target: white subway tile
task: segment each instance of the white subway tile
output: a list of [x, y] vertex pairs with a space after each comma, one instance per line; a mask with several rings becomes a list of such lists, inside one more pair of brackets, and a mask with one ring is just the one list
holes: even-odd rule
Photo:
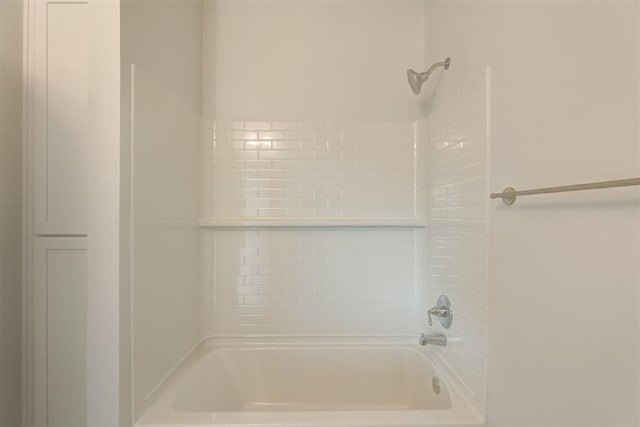
[[244, 128], [245, 130], [254, 131], [267, 131], [271, 130], [271, 122], [265, 121], [246, 121], [248, 122], [244, 122]]
[[300, 128], [301, 124], [300, 122], [296, 121], [274, 121], [276, 122], [272, 122], [272, 129], [277, 130], [296, 130]]
[[472, 90], [460, 91], [461, 95], [444, 106], [438, 106], [429, 119], [430, 150], [428, 187], [431, 224], [428, 242], [427, 285], [426, 294], [432, 305], [439, 294], [447, 294], [450, 298], [455, 311], [454, 323], [447, 333], [455, 344], [443, 349], [436, 349], [461, 378], [480, 404], [484, 406], [486, 382], [485, 362], [487, 301], [487, 268], [486, 219], [488, 198], [486, 194], [487, 182], [487, 137], [486, 120], [488, 112], [485, 78], [483, 74], [479, 79], [484, 80]]
[[285, 132], [273, 131], [260, 131], [258, 134], [258, 139], [262, 140], [266, 140], [270, 141], [275, 140], [284, 140], [285, 138], [286, 133]]
[[[203, 258], [214, 264], [215, 268], [204, 269], [203, 294], [215, 295], [215, 300], [237, 305], [220, 310], [219, 304], [207, 305], [204, 326], [208, 334], [260, 333], [294, 334], [303, 331], [310, 334], [333, 333], [405, 333], [413, 331], [416, 319], [414, 270], [415, 246], [413, 229], [384, 230], [374, 229], [330, 229], [295, 229], [209, 230], [204, 232], [203, 247], [213, 247], [212, 258]], [[260, 256], [253, 251], [242, 257], [245, 265], [238, 265], [235, 254], [248, 248], [258, 248]], [[238, 291], [232, 291], [234, 283]], [[230, 298], [240, 296], [242, 300]]]

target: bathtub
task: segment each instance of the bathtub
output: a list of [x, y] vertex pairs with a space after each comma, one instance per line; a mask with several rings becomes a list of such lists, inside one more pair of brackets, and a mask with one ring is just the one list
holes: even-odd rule
[[483, 425], [483, 417], [479, 408], [453, 385], [451, 378], [431, 361], [425, 348], [409, 344], [303, 344], [281, 343], [259, 344], [207, 343], [202, 345], [165, 381], [137, 422], [137, 426], [306, 426], [369, 426], [373, 427]]

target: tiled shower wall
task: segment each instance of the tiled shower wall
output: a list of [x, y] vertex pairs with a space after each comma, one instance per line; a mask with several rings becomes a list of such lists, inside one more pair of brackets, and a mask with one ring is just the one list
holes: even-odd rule
[[151, 391], [200, 338], [198, 257], [199, 231], [197, 224], [199, 193], [199, 175], [198, 171], [201, 119], [191, 108], [169, 92], [157, 78], [137, 67], [132, 77], [131, 192], [132, 200], [131, 257], [133, 344], [132, 348], [135, 410], [139, 412], [149, 397]]
[[206, 216], [216, 218], [265, 217], [299, 218], [412, 218], [416, 215], [415, 190], [416, 154], [414, 122], [254, 121], [219, 121], [214, 124], [213, 136], [206, 141], [205, 156], [206, 161], [203, 204]]
[[227, 121], [215, 123], [204, 149], [203, 215], [211, 219], [277, 218], [284, 222], [280, 228], [209, 228], [202, 232], [202, 292], [203, 328], [205, 335], [415, 334], [420, 269], [417, 262], [424, 231], [410, 227], [324, 227], [288, 228], [285, 221], [303, 218], [321, 221], [329, 219], [414, 219], [420, 208], [416, 202], [416, 174], [420, 165], [413, 122], [380, 122]]
[[432, 329], [445, 332], [449, 339], [449, 346], [433, 350], [446, 363], [450, 365], [478, 402], [484, 407], [486, 392], [487, 282], [487, 234], [488, 202], [487, 193], [488, 101], [488, 69], [460, 90], [459, 95], [432, 113], [428, 119], [429, 136], [429, 225], [427, 279], [428, 306], [435, 306], [438, 295], [445, 294], [450, 298], [454, 314], [451, 329], [445, 330], [435, 321]]
[[203, 303], [204, 327], [206, 335], [263, 335], [400, 334], [415, 333], [416, 267], [416, 230], [409, 228], [392, 229], [346, 228], [249, 228], [208, 231], [204, 234], [203, 254], [205, 263]]
[[[414, 121], [420, 114], [419, 101], [406, 85], [405, 68], [421, 66], [424, 59], [424, 3], [411, 1], [306, 2], [248, 0], [242, 1], [204, 1], [203, 72], [203, 115], [211, 120], [204, 131], [202, 203], [202, 328], [205, 335], [418, 334], [416, 308], [423, 286], [417, 286], [423, 273], [420, 243], [424, 229], [405, 226], [424, 216], [419, 203], [416, 174], [422, 170], [417, 154]], [[246, 219], [262, 227], [244, 227]]]

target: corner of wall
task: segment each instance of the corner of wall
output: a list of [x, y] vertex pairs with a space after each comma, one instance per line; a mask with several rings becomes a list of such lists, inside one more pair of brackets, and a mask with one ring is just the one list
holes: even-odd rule
[[23, 24], [22, 13], [23, 3], [19, 0], [0, 2], [0, 53], [2, 57], [0, 64], [0, 197], [2, 204], [0, 211], [0, 322], [0, 375], [0, 424], [17, 425], [21, 422], [23, 398], [22, 386], [23, 352], [23, 321], [22, 239], [22, 157], [23, 137], [22, 120], [23, 116], [22, 103], [23, 96], [22, 75]]

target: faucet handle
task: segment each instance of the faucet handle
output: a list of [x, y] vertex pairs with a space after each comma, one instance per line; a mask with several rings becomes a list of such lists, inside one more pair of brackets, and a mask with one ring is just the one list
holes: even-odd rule
[[429, 326], [432, 326], [432, 315], [438, 317], [441, 325], [445, 328], [450, 328], [452, 321], [453, 313], [451, 309], [451, 305], [448, 297], [444, 295], [440, 295], [437, 302], [437, 306], [432, 308], [428, 310], [428, 320]]
[[431, 327], [432, 325], [432, 315], [442, 318], [448, 318], [450, 311], [449, 307], [445, 306], [438, 306], [428, 310], [428, 322]]

